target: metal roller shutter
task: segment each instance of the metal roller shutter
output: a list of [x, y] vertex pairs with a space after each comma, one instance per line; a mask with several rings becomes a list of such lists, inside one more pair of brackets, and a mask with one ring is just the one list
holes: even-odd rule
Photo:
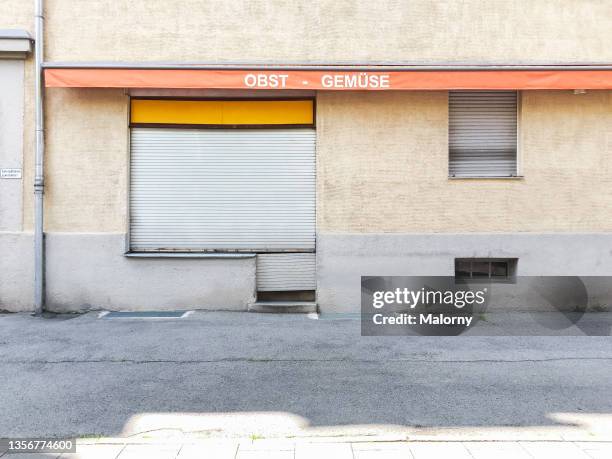
[[315, 246], [315, 129], [187, 129], [133, 128], [131, 132], [130, 237], [131, 249], [136, 251], [157, 250], [221, 250], [270, 251], [297, 250], [313, 251]]
[[449, 93], [449, 176], [477, 176], [481, 177], [494, 176], [515, 176], [517, 172], [517, 93], [513, 91], [461, 91]]
[[315, 290], [315, 253], [288, 253], [286, 254], [259, 254], [257, 257], [257, 291], [290, 291]]

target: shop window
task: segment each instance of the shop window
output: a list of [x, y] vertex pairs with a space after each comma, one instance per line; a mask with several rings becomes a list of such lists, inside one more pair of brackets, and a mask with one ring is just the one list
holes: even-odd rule
[[519, 97], [517, 91], [451, 91], [449, 95], [449, 177], [517, 177], [517, 132], [518, 126], [517, 117]]

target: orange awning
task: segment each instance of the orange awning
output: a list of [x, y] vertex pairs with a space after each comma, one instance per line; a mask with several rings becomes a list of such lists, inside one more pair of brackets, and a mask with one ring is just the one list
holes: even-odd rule
[[540, 89], [561, 90], [584, 89], [612, 89], [612, 70], [467, 70], [355, 71], [286, 70], [237, 70], [118, 68], [47, 68], [44, 72], [46, 87], [105, 88], [171, 88], [228, 89], [355, 90], [535, 90]]

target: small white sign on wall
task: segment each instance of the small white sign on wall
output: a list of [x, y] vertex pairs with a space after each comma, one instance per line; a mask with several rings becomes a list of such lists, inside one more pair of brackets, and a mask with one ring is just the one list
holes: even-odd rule
[[0, 169], [0, 178], [5, 179], [21, 179], [22, 177], [22, 169], [20, 168], [4, 168]]

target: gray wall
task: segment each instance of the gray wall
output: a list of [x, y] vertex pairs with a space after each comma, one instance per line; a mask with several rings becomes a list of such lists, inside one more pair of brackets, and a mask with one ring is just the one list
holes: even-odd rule
[[47, 256], [46, 273], [47, 309], [54, 311], [73, 311], [94, 309], [125, 310], [203, 309], [216, 310], [246, 310], [248, 303], [254, 301], [255, 285], [255, 258], [238, 259], [180, 258], [128, 258], [123, 255], [125, 234], [52, 233], [47, 235]]
[[[322, 313], [356, 312], [360, 311], [360, 276], [454, 276], [454, 259], [463, 257], [518, 258], [517, 276], [612, 276], [612, 234], [544, 234], [524, 233], [502, 234], [375, 234], [319, 233], [317, 241], [317, 302]], [[595, 303], [612, 304], [612, 285], [606, 281], [590, 285]]]
[[33, 286], [33, 264], [34, 260], [33, 245], [33, 233], [17, 232], [0, 232], [0, 311], [33, 311], [33, 301], [34, 297]]
[[[50, 233], [46, 235], [47, 256], [46, 271], [46, 308], [51, 311], [66, 312], [104, 309], [113, 310], [163, 310], [186, 309], [230, 310], [246, 310], [249, 303], [255, 301], [255, 258], [227, 259], [197, 258], [128, 258], [123, 256], [125, 234]], [[0, 233], [0, 310], [25, 311], [32, 310], [33, 287], [33, 243], [31, 234], [21, 233]]]
[[[360, 275], [453, 275], [455, 257], [518, 257], [518, 276], [562, 275], [591, 276], [612, 276], [612, 234], [473, 234], [469, 235], [435, 234], [375, 234], [367, 235], [322, 233], [318, 237], [317, 270], [317, 300], [322, 313], [358, 312], [360, 308]], [[55, 311], [80, 311], [92, 309], [130, 310], [173, 309], [246, 310], [249, 303], [255, 301], [255, 258], [235, 259], [128, 258], [123, 256], [124, 234], [50, 233], [47, 237], [47, 309]], [[0, 234], [0, 309], [15, 311], [31, 311], [33, 268], [32, 237], [30, 233], [5, 233]], [[612, 284], [587, 285], [599, 304], [611, 304]]]

